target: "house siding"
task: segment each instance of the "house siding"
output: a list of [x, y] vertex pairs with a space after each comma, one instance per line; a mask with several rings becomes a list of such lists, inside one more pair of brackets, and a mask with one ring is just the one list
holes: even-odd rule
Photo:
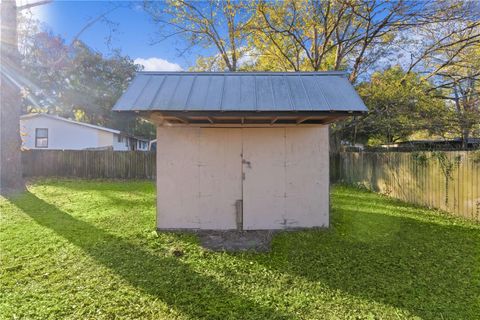
[[[39, 116], [26, 119], [20, 121], [20, 126], [22, 137], [22, 144], [24, 148], [30, 149], [77, 150], [107, 146], [112, 144], [113, 138], [113, 133], [103, 132], [100, 137], [99, 130], [51, 118], [43, 117]], [[48, 148], [36, 148], [35, 143], [35, 128], [48, 128]]]
[[128, 151], [129, 149], [126, 144], [126, 138], [124, 135], [121, 142], [118, 142], [118, 134], [115, 134], [113, 140], [113, 149], [117, 151]]
[[108, 132], [99, 130], [95, 130], [97, 131], [98, 138], [98, 142], [97, 144], [99, 148], [108, 147], [112, 147], [113, 145], [114, 138], [115, 134]]

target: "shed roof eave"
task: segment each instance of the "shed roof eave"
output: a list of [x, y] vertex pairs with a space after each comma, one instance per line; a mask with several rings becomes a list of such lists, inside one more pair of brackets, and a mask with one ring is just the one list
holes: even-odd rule
[[287, 126], [324, 125], [355, 115], [362, 114], [359, 112], [327, 112], [305, 111], [258, 112], [218, 111], [168, 111], [164, 112], [156, 111], [143, 111], [139, 115], [148, 119], [158, 125], [178, 125], [193, 126], [197, 125], [204, 126], [264, 126]]
[[[134, 112], [138, 113], [143, 116], [154, 113], [156, 114], [178, 116], [184, 115], [193, 116], [206, 116], [221, 117], [240, 116], [247, 117], [276, 116], [298, 116], [302, 117], [311, 116], [352, 116], [360, 116], [366, 114], [366, 111], [351, 110], [339, 111], [334, 110], [330, 111], [302, 110], [282, 111], [275, 110], [269, 111], [233, 111], [227, 110], [223, 111], [215, 110], [135, 110]], [[118, 112], [122, 110], [115, 110]]]

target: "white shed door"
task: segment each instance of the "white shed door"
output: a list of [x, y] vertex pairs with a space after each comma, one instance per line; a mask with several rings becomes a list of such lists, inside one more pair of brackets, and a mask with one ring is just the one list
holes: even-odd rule
[[201, 228], [206, 229], [236, 229], [236, 201], [241, 199], [241, 190], [242, 186], [241, 173], [241, 129], [203, 128], [200, 131], [198, 151], [199, 158], [198, 165], [198, 216], [201, 221]]
[[190, 128], [158, 127], [157, 135], [157, 227], [163, 229], [236, 229], [236, 201], [242, 198], [241, 133], [241, 129], [201, 128]]
[[243, 131], [243, 169], [244, 173], [243, 192], [243, 228], [246, 230], [263, 229], [278, 229], [285, 225], [285, 156], [285, 128], [252, 128]]
[[296, 127], [292, 128], [255, 128], [243, 130], [243, 170], [244, 174], [243, 189], [243, 226], [244, 230], [296, 228], [320, 226], [328, 226], [329, 221], [329, 190], [328, 127], [319, 127], [303, 128]]

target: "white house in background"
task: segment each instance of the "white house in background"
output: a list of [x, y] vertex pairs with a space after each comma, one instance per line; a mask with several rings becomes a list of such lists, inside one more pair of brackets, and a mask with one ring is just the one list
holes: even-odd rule
[[127, 135], [118, 130], [103, 127], [71, 120], [54, 115], [39, 113], [33, 113], [20, 116], [20, 129], [22, 137], [22, 147], [26, 149], [72, 150], [96, 149], [105, 150], [125, 151], [132, 150], [147, 151], [149, 147], [149, 141]]

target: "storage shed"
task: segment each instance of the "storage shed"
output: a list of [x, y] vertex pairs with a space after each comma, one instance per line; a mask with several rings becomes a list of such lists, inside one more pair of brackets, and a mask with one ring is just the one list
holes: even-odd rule
[[114, 107], [115, 111], [134, 111], [157, 123], [157, 229], [172, 229], [253, 230], [322, 227], [329, 226], [329, 124], [339, 119], [360, 114], [367, 110], [343, 72], [286, 73], [208, 72], [140, 72]]

